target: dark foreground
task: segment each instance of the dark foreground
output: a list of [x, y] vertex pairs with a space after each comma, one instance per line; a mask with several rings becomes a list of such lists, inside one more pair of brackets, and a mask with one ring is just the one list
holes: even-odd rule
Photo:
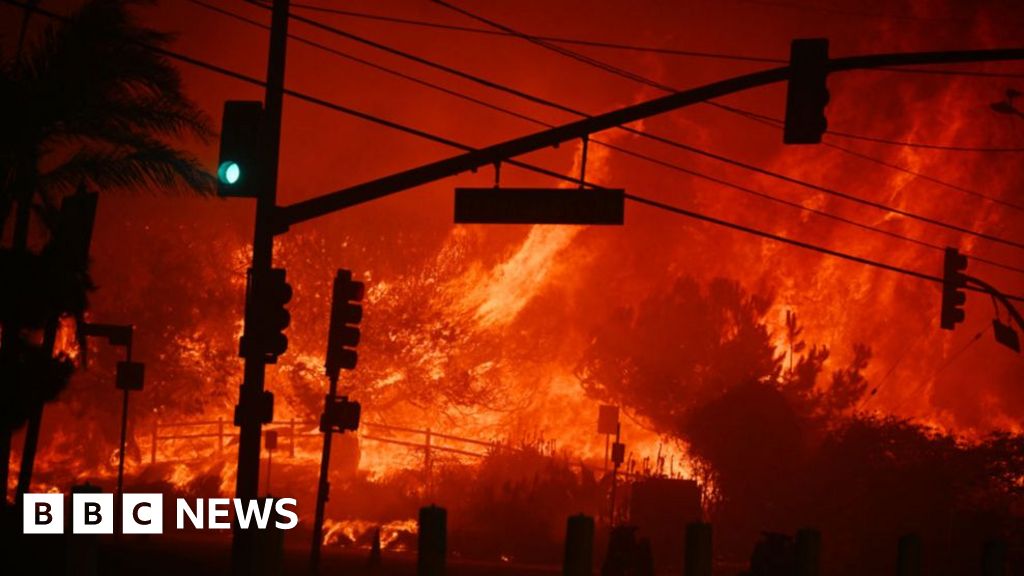
[[[69, 545], [65, 537], [40, 535], [34, 536], [17, 535], [6, 539], [4, 557], [16, 561], [7, 564], [22, 567], [16, 573], [37, 576], [94, 576], [225, 576], [230, 574], [230, 535], [208, 534], [199, 537], [168, 534], [148, 537], [130, 536], [105, 536], [84, 545]], [[319, 574], [355, 576], [416, 575], [416, 557], [414, 553], [384, 551], [379, 566], [371, 566], [368, 551], [354, 551], [325, 547]], [[561, 566], [531, 566], [508, 563], [489, 563], [469, 561], [453, 558], [448, 561], [447, 576], [521, 575], [545, 575], [561, 573]], [[276, 572], [268, 565], [266, 573], [284, 576], [309, 575], [309, 552], [307, 538], [286, 540], [281, 560], [281, 572]]]

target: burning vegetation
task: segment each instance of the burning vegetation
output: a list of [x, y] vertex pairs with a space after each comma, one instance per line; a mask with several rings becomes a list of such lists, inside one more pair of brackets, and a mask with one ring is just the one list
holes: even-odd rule
[[[278, 239], [274, 256], [294, 289], [287, 353], [267, 371], [279, 447], [264, 454], [261, 491], [297, 498], [303, 528], [312, 516], [321, 442], [317, 422], [327, 384], [322, 370], [333, 270], [346, 265], [367, 285], [359, 368], [343, 376], [340, 390], [363, 404], [363, 426], [334, 445], [324, 545], [363, 550], [407, 551], [416, 548], [416, 510], [433, 502], [448, 508], [452, 555], [525, 564], [559, 560], [567, 517], [579, 513], [630, 522], [635, 485], [667, 478], [697, 495], [693, 513], [714, 525], [716, 553], [725, 561], [745, 562], [763, 531], [792, 534], [809, 525], [822, 531], [828, 574], [875, 573], [886, 568], [899, 536], [916, 532], [930, 550], [926, 572], [967, 573], [984, 539], [1024, 542], [1024, 399], [1021, 361], [982, 337], [992, 319], [973, 295], [967, 331], [937, 331], [939, 286], [630, 204], [623, 229], [548, 226], [452, 227], [428, 214], [448, 214], [448, 189], [430, 188], [295, 229]], [[70, 338], [76, 320], [130, 322], [136, 333], [135, 356], [148, 362], [146, 390], [132, 397], [125, 484], [127, 488], [200, 498], [233, 493], [239, 440], [231, 419], [242, 377], [239, 356], [251, 215], [237, 204], [200, 199], [109, 196], [103, 191], [93, 246], [88, 307], [79, 301], [65, 314], [59, 340], [64, 391], [49, 390], [33, 489], [58, 492], [85, 481], [110, 486], [117, 474], [120, 397], [112, 385], [119, 350]], [[790, 206], [759, 201], [698, 177], [658, 172], [596, 144], [587, 163], [588, 178], [644, 191], [663, 201], [911, 269], [935, 274], [942, 256], [921, 242], [903, 242], [814, 216], [823, 209], [899, 235], [962, 247], [991, 261], [1020, 263], [1018, 248], [932, 228], [920, 221], [843, 202], [832, 189], [1019, 240], [1022, 208], [1012, 207], [1024, 169], [1019, 161], [973, 153], [851, 145], [851, 151], [883, 162], [867, 164], [832, 147], [780, 149], [777, 130], [705, 110], [644, 122], [644, 130], [685, 133], [692, 142], [812, 183], [810, 189], [688, 154], [670, 160], [787, 200]], [[899, 141], [1012, 142], [1020, 134], [983, 114], [994, 86], [968, 78], [886, 76], [885, 71], [837, 77], [830, 124]], [[619, 406], [626, 461], [613, 479], [596, 421], [601, 404]], [[281, 160], [289, 201], [323, 184], [304, 175], [318, 138]], [[980, 8], [950, 36], [999, 43], [1009, 27], [989, 8]], [[978, 273], [1013, 294], [1024, 291], [1021, 272], [972, 260]], [[569, 175], [578, 173], [582, 148], [567, 145], [535, 156]], [[470, 137], [500, 138], [440, 114], [428, 120]], [[587, 104], [615, 107], [651, 95], [635, 88]], [[610, 131], [605, 140], [615, 146], [651, 147], [635, 135]], [[296, 140], [313, 120], [309, 110], [289, 108]], [[928, 35], [887, 32], [893, 48], [911, 48]], [[783, 94], [772, 88], [743, 104], [778, 108]], [[671, 79], [679, 66], [637, 62]], [[391, 166], [382, 160], [354, 167], [355, 175]], [[745, 140], [723, 141], [708, 121]], [[14, 488], [21, 433], [17, 433], [10, 488]], [[863, 38], [850, 38], [849, 52], [866, 51]], [[407, 149], [414, 161], [434, 151]], [[870, 105], [851, 95], [880, 94]], [[491, 176], [459, 177], [478, 184]], [[3, 292], [5, 303], [24, 297]], [[697, 65], [697, 77], [715, 69]]]

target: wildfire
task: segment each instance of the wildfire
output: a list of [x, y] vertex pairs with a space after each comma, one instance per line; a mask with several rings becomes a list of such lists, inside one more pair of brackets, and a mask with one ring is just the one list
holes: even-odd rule
[[[332, 473], [333, 483], [381, 483], [408, 475], [404, 488], [423, 498], [446, 466], [471, 469], [496, 450], [544, 445], [543, 455], [571, 462], [575, 470], [604, 471], [607, 440], [595, 430], [598, 408], [605, 400], [586, 395], [574, 368], [597, 326], [683, 277], [736, 279], [747, 292], [772, 298], [764, 317], [776, 355], [790, 354], [784, 315], [795, 312], [804, 328], [801, 341], [830, 348], [823, 376], [848, 364], [858, 343], [870, 344], [873, 358], [865, 371], [872, 392], [858, 402], [857, 410], [909, 418], [968, 436], [1000, 429], [1021, 433], [1019, 366], [1009, 364], [992, 345], [979, 340], [970, 363], [952, 363], [977, 326], [951, 334], [936, 330], [937, 286], [629, 205], [624, 230], [597, 230], [577, 227], [457, 228], [438, 231], [417, 220], [425, 205], [417, 197], [413, 219], [402, 203], [345, 220], [293, 230], [278, 240], [275, 257], [295, 290], [288, 352], [267, 373], [267, 389], [275, 394], [275, 421], [265, 428], [281, 434], [275, 454], [264, 451], [261, 473], [273, 491], [292, 490], [300, 494], [300, 513], [309, 518], [322, 439], [316, 424], [327, 385], [322, 368], [331, 279], [336, 266], [350, 267], [368, 284], [359, 368], [343, 377], [342, 389], [364, 405], [362, 430], [336, 443]], [[249, 247], [224, 215], [203, 201], [175, 199], [173, 217], [127, 247], [126, 222], [100, 221], [95, 246], [97, 289], [90, 314], [136, 323], [139, 357], [147, 361], [147, 388], [132, 399], [126, 484], [162, 485], [179, 492], [233, 493], [238, 442], [231, 416], [242, 375], [238, 349]], [[745, 136], [724, 142], [707, 121], [684, 115], [645, 122], [643, 129], [685, 128], [679, 139], [753, 159], [772, 170], [980, 230], [999, 230], [1008, 237], [1021, 227], [1018, 215], [902, 172], [865, 167], [830, 150], [754, 149], [769, 138], [739, 118], [722, 122], [722, 132]], [[932, 274], [942, 258], [932, 251], [841, 225], [625, 160], [592, 143], [585, 177], [767, 230]], [[116, 475], [119, 397], [112, 391], [112, 357], [76, 377], [66, 395], [47, 408], [36, 488], [51, 491], [86, 481], [111, 485]], [[936, 90], [886, 77], [866, 75], [846, 80], [837, 94], [864, 94], [885, 88], [899, 103], [896, 114], [843, 98], [830, 107], [830, 123], [872, 131], [900, 119], [895, 138], [928, 141], [980, 141], [987, 123], [962, 110], [962, 102], [982, 102], [981, 89], [959, 80]], [[828, 210], [865, 224], [1017, 263], [1019, 254], [839, 201], [834, 197], [687, 157], [671, 158], [817, 210]], [[673, 430], [659, 430], [622, 405], [622, 441], [628, 447], [623, 472], [697, 479], [703, 471]], [[966, 158], [905, 149], [892, 152], [863, 148], [911, 171], [939, 175], [962, 186], [1010, 194], [1020, 169], [975, 156]], [[382, 548], [401, 550], [415, 532], [415, 521], [342, 518], [339, 511], [325, 526], [324, 544], [368, 548], [371, 532], [379, 527]], [[1012, 292], [1021, 292], [1020, 277], [972, 262], [979, 272]], [[74, 358], [73, 320], [62, 320], [55, 349]], [[110, 198], [127, 213], [163, 212], [145, 200]], [[565, 175], [580, 174], [580, 145], [571, 158], [556, 156]], [[637, 144], [609, 131], [604, 141]], [[970, 315], [990, 322], [980, 305]], [[996, 366], [989, 375], [975, 369], [979, 365]], [[636, 101], [639, 90], [621, 99]]]
[[408, 550], [409, 544], [418, 532], [418, 525], [415, 519], [396, 520], [383, 523], [376, 523], [359, 520], [326, 518], [324, 522], [324, 529], [323, 546], [340, 546], [348, 548], [365, 549], [372, 549], [374, 533], [379, 530], [381, 550], [400, 551]]

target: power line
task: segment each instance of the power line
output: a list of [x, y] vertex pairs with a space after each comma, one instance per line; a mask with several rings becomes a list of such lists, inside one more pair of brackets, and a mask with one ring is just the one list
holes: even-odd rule
[[948, 358], [949, 359], [934, 372], [936, 376], [947, 368], [965, 352], [977, 342], [988, 330], [992, 329], [992, 324], [988, 323], [987, 325], [974, 335], [968, 343], [963, 346]]
[[1024, 147], [990, 147], [946, 145], [900, 140], [833, 130], [830, 129], [826, 132], [830, 135], [848, 139], [863, 141], [895, 146], [933, 150], [955, 152], [988, 153], [1019, 153], [1024, 152]]
[[[559, 36], [531, 36], [535, 38], [558, 44], [585, 46], [686, 57], [778, 64], [788, 64], [788, 59], [737, 54], [677, 49], [671, 48], [599, 41]], [[343, 9], [299, 3], [292, 3], [291, 7], [310, 11], [395, 24], [493, 36], [516, 36], [510, 33], [487, 28], [463, 26], [424, 20], [383, 15]], [[1024, 74], [963, 70], [886, 67], [876, 69], [886, 72], [1003, 78], [1024, 78]]]
[[[443, 0], [433, 0], [438, 4], [460, 14], [521, 38], [542, 47], [583, 63], [636, 82], [671, 93], [679, 91], [678, 89], [653, 80], [628, 70], [550, 43], [539, 38], [519, 31]], [[986, 153], [1017, 153], [1024, 152], [1024, 147], [988, 147], [945, 145], [904, 141], [851, 133], [842, 131], [828, 130], [829, 134], [845, 138], [869, 141], [877, 143], [907, 147], [946, 151]], [[753, 112], [713, 102], [706, 103], [748, 117], [760, 116]]]
[[[1024, 206], [1010, 202], [963, 187], [895, 164], [876, 157], [865, 154], [828, 141], [823, 141], [821, 144], [847, 154], [885, 166], [891, 169], [910, 174], [964, 193], [988, 200], [1019, 211], [1024, 211]], [[937, 145], [933, 144], [885, 139], [829, 130], [825, 134], [830, 137], [836, 136], [850, 139], [863, 140], [894, 146], [963, 152], [1023, 152], [1024, 148], [985, 148]], [[717, 107], [770, 127], [781, 130], [785, 122], [778, 118], [748, 110], [719, 103], [715, 103]]]
[[[988, 147], [944, 145], [920, 142], [890, 139], [879, 137], [862, 135], [843, 131], [837, 131], [829, 129], [825, 135], [851, 139], [868, 141], [893, 146], [957, 152], [990, 153], [1017, 153], [1024, 152], [1024, 147]], [[719, 103], [711, 103], [716, 107], [781, 130], [785, 122], [781, 119], [749, 110]], [[836, 149], [843, 150], [837, 146]]]
[[939, 179], [904, 166], [862, 153], [858, 151], [830, 142], [823, 142], [822, 144], [852, 156], [887, 167], [888, 168], [897, 171], [970, 195], [1019, 211], [1024, 211], [1024, 206], [973, 190], [945, 180]]
[[[887, 161], [876, 156], [872, 156], [841, 146], [837, 143], [824, 140], [820, 145], [850, 156], [878, 164], [887, 168], [908, 174], [938, 184], [951, 190], [979, 198], [1020, 211], [1024, 211], [1024, 206], [967, 188], [946, 180]], [[751, 111], [733, 107], [716, 102], [717, 107], [731, 114], [735, 114], [776, 129], [781, 129], [783, 124], [782, 120]]]
[[[902, 235], [898, 233], [858, 222], [826, 211], [808, 207], [796, 202], [786, 200], [719, 178], [715, 177], [596, 139], [590, 139], [595, 143], [627, 155], [673, 170], [751, 195], [837, 221], [866, 230], [926, 247], [938, 251], [943, 251], [946, 247]], [[359, 58], [353, 57], [343, 52], [303, 38], [290, 34], [290, 38], [312, 45], [336, 55], [346, 58], [441, 92], [544, 127], [555, 127], [551, 123], [490, 103], [438, 85]], [[188, 0], [194, 4], [263, 28], [269, 28], [258, 22], [235, 13], [212, 6], [202, 0]], [[967, 254], [971, 259], [996, 267], [1024, 274], [1024, 269], [971, 254]], [[583, 115], [582, 111], [575, 114]]]
[[[672, 213], [707, 222], [760, 237], [795, 246], [842, 259], [924, 280], [935, 282], [941, 284], [944, 280], [939, 277], [843, 252], [746, 226], [643, 197], [626, 193], [625, 197], [632, 201]], [[1024, 297], [1016, 296], [1006, 296], [1014, 301], [1024, 301]], [[974, 289], [978, 292], [985, 292], [978, 288]]]
[[[445, 87], [353, 55], [313, 40], [289, 32], [288, 37], [298, 42], [318, 49], [347, 60], [357, 63], [420, 85], [473, 103], [478, 105], [518, 117], [524, 120], [535, 121], [530, 117], [454, 90]], [[187, 0], [188, 2], [206, 9], [269, 31], [270, 26], [256, 20], [209, 3], [203, 0]]]
[[[944, 246], [921, 240], [859, 222], [825, 211], [805, 206], [799, 203], [786, 200], [719, 178], [712, 176], [671, 163], [665, 162], [613, 145], [594, 140], [594, 142], [627, 155], [634, 156], [670, 169], [685, 173], [705, 180], [777, 203], [788, 206], [826, 218], [869, 231], [919, 245], [937, 251], [945, 251]], [[1024, 269], [974, 255], [968, 255], [972, 260], [1002, 269], [1020, 273], [1024, 273]]]
[[[907, 347], [883, 378], [873, 388], [869, 395], [858, 402], [857, 407], [859, 408], [868, 402], [877, 397], [877, 393], [893, 374], [904, 358], [919, 342], [923, 336], [919, 335], [912, 345]], [[963, 346], [955, 352], [942, 364], [933, 371], [932, 378], [934, 378], [949, 367], [957, 358], [979, 341], [986, 331], [992, 328], [992, 325], [986, 321], [986, 325], [978, 332]], [[906, 405], [907, 399], [913, 397], [921, 387], [926, 380], [922, 380], [917, 383], [909, 393], [904, 396], [904, 399], [899, 402], [898, 407], [900, 410]]]
[[[786, 59], [701, 51], [697, 51], [590, 40], [557, 36], [537, 36], [537, 38], [554, 43], [585, 46], [670, 55], [714, 59], [762, 63], [789, 63]], [[422, 20], [372, 14], [356, 11], [298, 3], [292, 3], [291, 7], [317, 12], [405, 25], [495, 36], [514, 36], [513, 34], [485, 28], [462, 26]]]
[[[804, 181], [750, 164], [736, 160], [647, 132], [636, 131], [627, 127], [622, 128], [631, 132], [676, 147], [791, 183], [807, 187], [821, 192], [902, 216], [1006, 245], [1024, 249], [1023, 243], [980, 232], [932, 218], [822, 186]], [[438, 4], [471, 18], [505, 31], [519, 35], [526, 40], [576, 60], [596, 66], [604, 70], [671, 93], [676, 89], [561, 47], [553, 47], [548, 43], [531, 39], [530, 36], [442, 0], [433, 0]], [[722, 105], [718, 105], [724, 109], [736, 111], [737, 109]], [[748, 114], [759, 116], [751, 112], [739, 111], [744, 115]], [[773, 121], [771, 117], [762, 117], [766, 120]], [[574, 114], [584, 114], [574, 110]]]
[[[838, 196], [882, 210], [899, 213], [904, 216], [920, 220], [960, 232], [1019, 247], [1024, 245], [986, 234], [981, 233], [909, 212], [895, 209], [885, 205], [816, 185], [805, 182], [751, 165], [742, 163], [667, 139], [655, 136], [625, 127], [621, 127], [627, 131], [707, 156], [793, 183], [803, 185], [819, 191]], [[568, 107], [464, 72], [355, 35], [307, 18], [296, 16], [298, 20], [322, 29], [329, 31], [385, 51], [458, 76], [526, 99], [578, 115], [586, 116], [586, 114]], [[1005, 269], [1006, 265], [996, 264]]]
[[[680, 215], [810, 250], [831, 256], [933, 282], [943, 283], [943, 278], [835, 250], [807, 242], [790, 238], [728, 221], [632, 194], [625, 194], [629, 200]], [[470, 151], [474, 148], [440, 136], [382, 119], [291, 90], [285, 90], [288, 95], [396, 129], [454, 147]], [[138, 44], [155, 52], [214, 72], [257, 85], [265, 84], [261, 80], [169, 50], [143, 43]], [[0, 0], [5, 3], [33, 11], [57, 20], [67, 21], [67, 18], [37, 7], [32, 7], [17, 0]], [[579, 180], [523, 163], [515, 164], [519, 166], [574, 182]], [[1011, 300], [1024, 302], [1024, 296], [1006, 295]], [[966, 286], [967, 290], [986, 293], [983, 289], [973, 286]], [[587, 182], [588, 186], [599, 187], [595, 184]]]
[[[284, 93], [291, 97], [338, 112], [430, 141], [466, 151], [475, 149], [470, 146], [421, 130], [297, 91], [285, 88]], [[137, 41], [139, 46], [165, 57], [172, 59], [256, 86], [264, 86], [266, 81], [165, 48]], [[509, 159], [504, 162], [539, 174], [574, 183], [580, 182], [576, 179], [554, 171], [514, 159]], [[18, 0], [0, 0], [1, 2], [28, 10], [65, 23], [69, 18], [39, 7], [26, 4]]]
[[[700, 213], [631, 194], [626, 194], [625, 197], [633, 201], [673, 213], [715, 224], [761, 237], [785, 243], [824, 254], [925, 280], [939, 283], [943, 283], [943, 278], [835, 250], [816, 245], [811, 243], [782, 236], [750, 227], [709, 216]], [[421, 134], [425, 134], [433, 140], [464, 149], [472, 148], [441, 137], [413, 129], [409, 129]], [[1016, 301], [1024, 301], [1024, 296], [1006, 295], [1008, 299]], [[982, 289], [969, 285], [966, 289], [978, 292], [985, 292]], [[557, 177], [573, 181], [577, 180], [558, 174]], [[2, 0], [6, 2], [14, 2], [17, 0]]]
[[[521, 38], [542, 47], [583, 63], [636, 82], [671, 93], [679, 91], [676, 87], [669, 86], [628, 70], [568, 49], [562, 48], [455, 5], [443, 0], [434, 0], [435, 3], [465, 16]], [[865, 135], [860, 135], [842, 131], [829, 130], [828, 133], [845, 138], [862, 140], [898, 146], [947, 151], [990, 153], [1015, 153], [1024, 152], [1024, 147], [974, 147], [902, 141]], [[709, 101], [708, 104], [745, 116], [752, 117], [761, 116], [749, 111]], [[779, 120], [762, 116], [763, 119], [768, 119], [782, 123]]]
[[[970, 195], [1019, 211], [1024, 211], [1024, 206], [967, 188], [908, 168], [892, 162], [851, 149], [833, 142], [823, 141], [822, 145], [836, 150], [848, 155], [878, 164], [893, 170], [908, 174], [939, 185]], [[719, 107], [728, 112], [741, 115], [772, 128], [781, 129], [784, 122], [780, 119], [750, 111], [732, 107], [720, 103]]]

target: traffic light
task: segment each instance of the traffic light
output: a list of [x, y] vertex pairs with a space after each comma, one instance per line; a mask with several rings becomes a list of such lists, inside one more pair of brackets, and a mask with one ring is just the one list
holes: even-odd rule
[[791, 43], [790, 76], [787, 93], [785, 123], [783, 140], [785, 144], [819, 144], [827, 127], [825, 108], [829, 100], [829, 94], [826, 81], [828, 72], [828, 39], [795, 39]]
[[358, 325], [362, 319], [362, 307], [360, 303], [364, 296], [364, 283], [352, 280], [351, 270], [339, 269], [334, 280], [331, 315], [325, 364], [326, 373], [329, 378], [336, 379], [341, 369], [354, 369], [357, 362], [357, 353], [355, 349], [360, 342], [360, 332]]
[[325, 398], [325, 409], [321, 416], [320, 425], [320, 431], [323, 433], [351, 431], [356, 431], [359, 425], [361, 412], [361, 405], [355, 401], [350, 401], [347, 397], [333, 398], [329, 396]]
[[956, 248], [947, 247], [945, 251], [940, 324], [941, 328], [948, 330], [953, 330], [957, 324], [963, 322], [965, 318], [965, 312], [962, 307], [966, 301], [966, 294], [964, 290], [968, 278], [962, 273], [968, 266], [967, 256], [960, 254]]
[[259, 193], [257, 186], [259, 179], [257, 175], [260, 157], [261, 141], [260, 137], [263, 112], [262, 102], [258, 101], [225, 101], [220, 138], [220, 149], [217, 173], [218, 179], [218, 192], [219, 196], [240, 197], [257, 197]]
[[250, 304], [253, 308], [249, 316], [252, 322], [252, 327], [247, 326], [241, 342], [241, 355], [247, 357], [251, 354], [261, 355], [266, 363], [276, 363], [276, 359], [287, 350], [288, 342], [287, 336], [283, 333], [290, 323], [290, 314], [285, 306], [292, 298], [292, 288], [286, 281], [286, 270], [274, 268], [263, 274], [250, 274], [250, 285], [251, 297]]
[[254, 395], [246, 394], [244, 390], [240, 390], [240, 401], [235, 407], [233, 419], [234, 426], [242, 426], [244, 422], [255, 419], [264, 424], [268, 424], [273, 421], [274, 407], [274, 396], [272, 392], [266, 391], [260, 391]]

